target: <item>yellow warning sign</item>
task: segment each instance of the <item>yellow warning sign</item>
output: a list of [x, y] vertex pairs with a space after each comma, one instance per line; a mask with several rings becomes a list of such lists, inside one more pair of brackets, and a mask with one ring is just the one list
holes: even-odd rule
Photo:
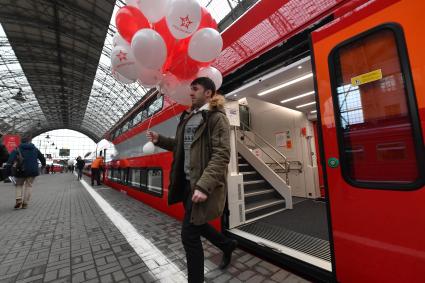
[[376, 70], [351, 78], [351, 84], [354, 86], [358, 86], [364, 84], [382, 79], [382, 73], [381, 69], [377, 69], [379, 70]]

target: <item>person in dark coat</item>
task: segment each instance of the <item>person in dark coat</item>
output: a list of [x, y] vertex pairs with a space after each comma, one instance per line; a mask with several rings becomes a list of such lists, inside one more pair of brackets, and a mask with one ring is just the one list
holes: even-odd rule
[[12, 167], [19, 154], [18, 151], [19, 151], [23, 158], [23, 171], [17, 176], [15, 176], [16, 182], [16, 200], [15, 209], [23, 208], [27, 208], [29, 202], [31, 197], [32, 189], [32, 184], [35, 178], [39, 173], [38, 163], [37, 159], [40, 160], [43, 167], [46, 166], [46, 161], [44, 157], [31, 141], [31, 137], [24, 137], [21, 144], [13, 151], [11, 153], [8, 160], [8, 168]]
[[147, 134], [148, 139], [156, 145], [167, 150], [173, 151], [173, 158], [168, 195], [168, 203], [173, 204], [182, 202], [185, 209], [185, 213], [181, 233], [182, 241], [186, 254], [189, 283], [204, 282], [204, 257], [201, 236], [207, 239], [217, 247], [223, 251], [223, 257], [219, 268], [224, 269], [229, 265], [233, 250], [237, 247], [237, 242], [225, 236], [213, 228], [208, 222], [222, 215], [225, 205], [227, 190], [227, 169], [230, 158], [230, 146], [229, 123], [224, 110], [225, 100], [223, 96], [215, 95], [215, 85], [211, 79], [204, 77], [199, 77], [192, 82], [190, 96], [192, 100], [192, 112], [185, 111], [181, 116], [176, 132], [175, 138], [169, 138], [149, 130]]
[[85, 161], [79, 156], [77, 158], [77, 162], [76, 164], [78, 176], [78, 180], [81, 180], [82, 178], [82, 173], [85, 165]]
[[9, 154], [6, 148], [3, 144], [0, 144], [0, 181], [4, 180], [6, 177], [5, 170], [3, 168], [3, 163], [7, 162], [9, 155]]
[[9, 158], [9, 154], [6, 148], [3, 144], [0, 144], [0, 166], [4, 165], [2, 164], [6, 162], [7, 162], [8, 158]]

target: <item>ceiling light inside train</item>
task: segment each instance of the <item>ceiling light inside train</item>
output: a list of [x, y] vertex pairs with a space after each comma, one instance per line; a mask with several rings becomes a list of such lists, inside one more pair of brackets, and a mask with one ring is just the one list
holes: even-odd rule
[[313, 74], [311, 73], [309, 73], [305, 75], [292, 80], [284, 83], [275, 87], [272, 88], [259, 93], [258, 92], [258, 96], [262, 96], [270, 93], [277, 90], [291, 85], [309, 78], [313, 76]]
[[288, 99], [282, 100], [281, 103], [285, 103], [288, 102], [304, 97], [311, 95], [315, 93], [315, 91], [311, 91], [300, 95], [295, 96]]
[[313, 102], [311, 102], [297, 106], [295, 107], [298, 108], [302, 108], [307, 106], [312, 105], [316, 103], [314, 100]]

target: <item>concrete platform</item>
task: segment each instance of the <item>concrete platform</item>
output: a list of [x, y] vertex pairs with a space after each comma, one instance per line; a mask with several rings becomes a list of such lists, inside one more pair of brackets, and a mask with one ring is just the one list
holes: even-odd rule
[[[11, 184], [0, 183], [0, 282], [165, 282], [187, 282], [185, 256], [180, 237], [180, 222], [163, 214], [124, 194], [103, 186], [90, 187], [85, 181], [79, 182], [73, 174], [41, 175], [34, 182], [32, 200], [27, 209], [14, 210], [15, 190]], [[228, 269], [223, 271], [217, 268], [221, 258], [221, 252], [204, 240], [206, 282], [253, 282], [286, 283], [307, 281], [278, 267], [241, 250], [237, 249], [231, 265]]]

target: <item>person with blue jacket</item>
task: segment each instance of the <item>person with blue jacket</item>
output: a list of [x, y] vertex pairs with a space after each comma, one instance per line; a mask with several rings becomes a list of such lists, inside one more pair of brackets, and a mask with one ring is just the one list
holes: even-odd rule
[[22, 142], [16, 149], [11, 152], [8, 161], [8, 166], [10, 169], [17, 158], [19, 153], [19, 151], [23, 158], [23, 170], [15, 177], [16, 181], [16, 200], [15, 209], [23, 208], [27, 208], [29, 202], [31, 197], [32, 189], [32, 184], [35, 178], [35, 177], [39, 175], [38, 159], [41, 163], [43, 167], [46, 166], [46, 161], [44, 157], [38, 149], [31, 142], [31, 137], [23, 137]]

